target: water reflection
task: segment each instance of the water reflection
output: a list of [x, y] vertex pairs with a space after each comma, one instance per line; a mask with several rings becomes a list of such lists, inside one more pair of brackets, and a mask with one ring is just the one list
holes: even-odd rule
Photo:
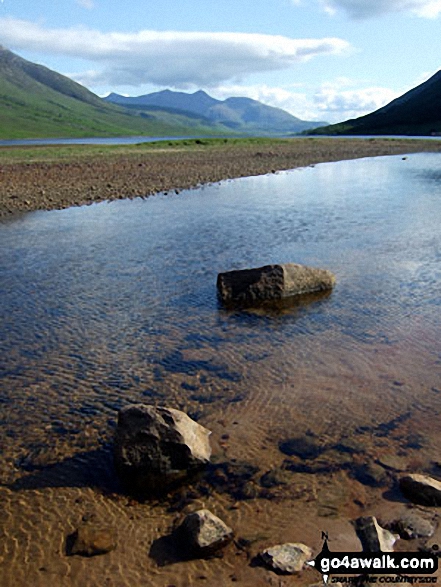
[[[387, 436], [392, 447], [403, 446], [416, 428], [439, 410], [437, 395], [430, 390], [439, 384], [440, 273], [439, 268], [441, 202], [435, 191], [439, 155], [412, 155], [405, 161], [398, 157], [327, 164], [265, 177], [237, 180], [184, 193], [52, 212], [34, 212], [3, 224], [0, 230], [2, 286], [2, 388], [3, 425], [0, 438], [6, 448], [0, 475], [8, 482], [23, 475], [23, 455], [34, 454], [64, 460], [96, 448], [110, 439], [118, 408], [132, 401], [163, 402], [184, 409], [202, 421], [240, 419], [250, 430], [248, 445], [237, 450], [251, 462], [267, 441], [277, 452], [278, 442], [288, 437], [294, 422], [299, 434], [310, 429], [335, 447], [352, 430], [372, 430], [409, 412], [412, 416]], [[338, 278], [333, 294], [287, 307], [230, 312], [219, 307], [216, 295], [217, 272], [272, 263], [294, 262], [329, 268]], [[439, 425], [432, 424], [430, 446], [439, 446]], [[371, 441], [367, 444], [373, 455], [382, 450]], [[12, 471], [11, 460], [19, 464]]]

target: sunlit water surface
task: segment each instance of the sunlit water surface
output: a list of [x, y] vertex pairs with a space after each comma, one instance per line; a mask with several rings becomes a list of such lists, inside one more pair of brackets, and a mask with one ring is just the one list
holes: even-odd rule
[[[287, 466], [300, 474], [302, 491], [284, 493], [287, 503], [307, 493], [307, 503], [316, 502], [318, 516], [347, 513], [348, 502], [367, 485], [359, 467], [400, 455], [408, 470], [434, 470], [441, 447], [441, 309], [441, 156], [426, 154], [332, 163], [260, 177], [236, 180], [173, 195], [22, 215], [0, 224], [1, 272], [1, 443], [0, 479], [8, 488], [9, 517], [20, 517], [17, 496], [56, 487], [119, 491], [106, 459], [99, 461], [113, 434], [118, 409], [132, 402], [159, 403], [182, 409], [212, 430], [216, 459], [245, 463], [262, 473], [285, 462], [287, 439], [311, 438], [324, 464], [318, 474], [338, 474], [349, 486], [330, 503], [323, 502], [304, 472], [315, 458], [299, 449]], [[219, 306], [215, 287], [217, 272], [276, 262], [294, 262], [331, 269], [338, 279], [332, 295], [302, 301], [289, 308], [229, 312]], [[287, 504], [258, 514], [247, 510], [247, 525], [257, 532], [264, 520], [284, 526]], [[133, 584], [146, 578], [121, 574], [121, 584]], [[230, 507], [234, 494], [217, 500], [220, 509]], [[58, 568], [60, 584], [72, 584]]]

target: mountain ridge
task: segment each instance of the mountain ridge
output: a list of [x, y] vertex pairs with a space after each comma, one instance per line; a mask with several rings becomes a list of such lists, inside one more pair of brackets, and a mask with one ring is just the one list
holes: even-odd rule
[[44, 66], [26, 60], [1, 45], [0, 50], [0, 138], [6, 139], [21, 138], [75, 137], [140, 135], [149, 136], [184, 136], [188, 134], [206, 136], [225, 134], [225, 129], [208, 121], [186, 117], [180, 113], [174, 114], [160, 110], [139, 112], [108, 103], [83, 86], [67, 77]]
[[123, 106], [130, 107], [160, 106], [197, 114], [238, 132], [260, 132], [266, 134], [294, 134], [324, 124], [320, 121], [304, 121], [294, 116], [282, 109], [267, 105], [247, 97], [230, 97], [224, 100], [217, 100], [201, 89], [193, 93], [177, 92], [168, 89], [135, 97], [127, 97], [114, 93], [109, 94], [104, 100]]

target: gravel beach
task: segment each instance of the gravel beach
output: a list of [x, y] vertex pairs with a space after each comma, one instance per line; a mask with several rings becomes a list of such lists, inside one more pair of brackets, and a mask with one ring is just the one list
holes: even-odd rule
[[147, 196], [160, 192], [193, 188], [201, 185], [239, 177], [265, 174], [319, 163], [358, 158], [419, 152], [441, 152], [441, 141], [406, 139], [379, 139], [296, 138], [283, 140], [271, 139], [251, 140], [223, 139], [213, 140], [201, 139], [117, 147], [87, 146], [0, 147], [0, 217], [26, 211], [59, 209], [102, 201]]

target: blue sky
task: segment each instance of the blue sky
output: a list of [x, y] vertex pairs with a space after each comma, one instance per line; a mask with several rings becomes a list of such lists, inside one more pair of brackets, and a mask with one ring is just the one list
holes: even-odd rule
[[441, 68], [441, 0], [217, 0], [50, 0], [0, 0], [0, 43], [27, 59], [43, 64], [73, 78], [101, 96], [113, 91], [128, 95], [138, 95], [166, 88], [187, 91], [202, 89], [219, 99], [234, 95], [248, 96], [285, 109], [303, 119], [336, 122], [372, 111], [425, 80]]

